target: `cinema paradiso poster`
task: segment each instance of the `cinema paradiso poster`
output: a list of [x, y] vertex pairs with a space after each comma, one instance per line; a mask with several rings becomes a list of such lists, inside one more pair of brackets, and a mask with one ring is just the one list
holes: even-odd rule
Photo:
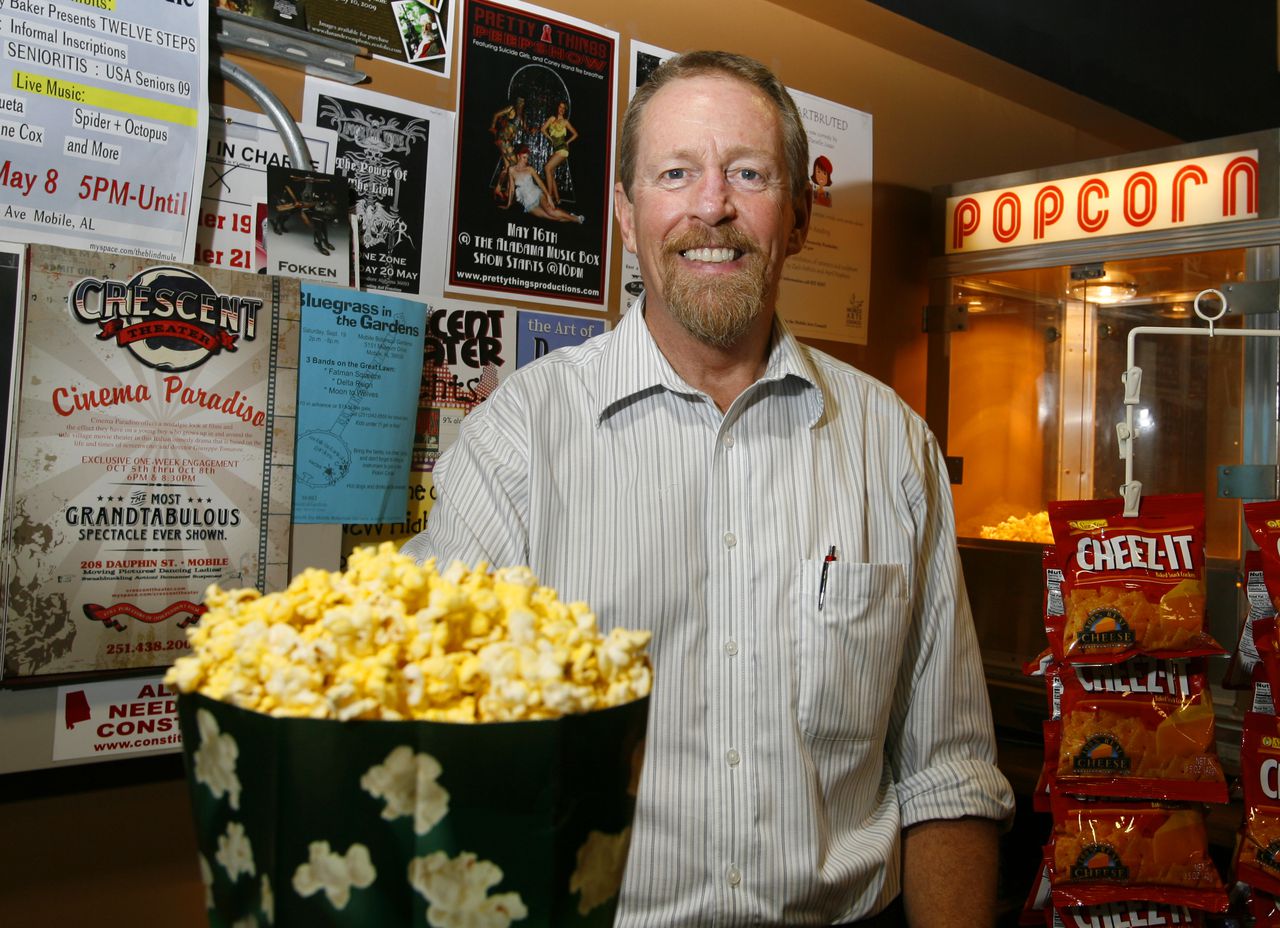
[[4, 494], [7, 591], [4, 608], [3, 677], [22, 677], [166, 665], [187, 647], [185, 629], [203, 614], [202, 595], [209, 584], [276, 590], [287, 584], [298, 319], [298, 281], [33, 245], [28, 252], [28, 286], [18, 325], [20, 374], [10, 408]]

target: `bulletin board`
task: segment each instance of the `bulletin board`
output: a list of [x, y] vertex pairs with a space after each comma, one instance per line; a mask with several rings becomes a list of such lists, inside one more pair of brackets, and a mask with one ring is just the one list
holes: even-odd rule
[[[631, 41], [675, 49], [715, 44], [755, 55], [783, 73], [778, 55], [760, 46], [760, 32], [661, 0], [637, 18], [608, 15], [587, 2], [558, 2], [554, 11], [511, 0], [407, 0], [369, 5], [361, 0], [311, 0], [317, 34], [358, 42], [358, 83], [300, 69], [267, 56], [218, 51], [216, 18], [210, 37], [211, 79], [200, 91], [209, 116], [196, 188], [187, 211], [176, 192], [149, 191], [160, 217], [186, 212], [191, 220], [189, 255], [167, 262], [212, 284], [218, 299], [258, 300], [271, 331], [270, 350], [255, 366], [274, 402], [306, 377], [308, 365], [331, 347], [311, 394], [336, 393], [323, 438], [342, 444], [343, 410], [370, 396], [370, 378], [361, 374], [400, 335], [423, 362], [416, 398], [398, 425], [409, 429], [408, 476], [377, 517], [324, 522], [324, 492], [311, 493], [306, 524], [278, 525], [295, 501], [292, 447], [305, 431], [303, 403], [272, 405], [266, 445], [256, 450], [260, 486], [272, 490], [276, 501], [233, 502], [211, 493], [153, 500], [108, 492], [76, 516], [109, 521], [136, 507], [192, 509], [189, 518], [271, 524], [272, 550], [187, 555], [204, 581], [274, 588], [307, 565], [335, 569], [357, 545], [405, 540], [426, 526], [434, 493], [430, 473], [465, 418], [511, 371], [557, 347], [575, 344], [610, 329], [630, 303], [610, 211], [618, 123], [638, 74]], [[41, 641], [42, 630], [16, 622], [7, 630], [24, 635], [24, 663], [11, 660], [0, 684], [0, 725], [9, 744], [0, 773], [175, 750], [172, 697], [160, 683], [164, 668], [180, 647], [179, 622], [198, 620], [196, 597], [186, 590], [171, 603], [133, 604], [144, 619], [108, 602], [74, 602], [67, 615], [88, 615], [100, 642]], [[296, 219], [320, 180], [305, 177], [263, 99], [217, 77], [219, 58], [259, 80], [297, 125], [316, 171], [345, 179], [359, 223], [346, 226], [332, 214], [322, 233]], [[50, 303], [65, 302], [76, 278], [118, 281], [122, 294], [160, 258], [140, 247], [127, 269], [104, 254], [84, 262], [77, 251], [36, 249], [24, 272]], [[31, 584], [33, 588], [80, 587], [89, 575], [124, 572], [157, 588], [177, 559], [159, 549], [144, 556], [84, 557]], [[231, 469], [230, 458], [141, 460], [135, 456], [117, 462], [124, 470], [199, 481], [212, 460]], [[521, 148], [553, 203], [543, 214], [521, 207], [521, 171], [511, 169]], [[308, 342], [306, 312], [335, 313], [325, 321], [351, 327], [369, 358], [334, 337]], [[191, 392], [192, 404], [213, 416], [225, 399], [234, 415], [254, 404], [229, 380], [215, 403]], [[296, 28], [287, 3], [236, 2], [240, 12], [271, 15], [273, 27]], [[813, 98], [805, 108], [830, 126], [848, 112], [847, 105]], [[845, 204], [860, 186], [870, 247], [869, 138], [866, 175], [845, 190]], [[333, 257], [344, 234], [358, 241], [357, 256], [345, 266]], [[140, 192], [107, 182], [98, 194], [106, 203]], [[151, 718], [150, 724], [102, 724], [103, 718]], [[168, 612], [166, 630], [144, 618]], [[302, 251], [281, 259], [285, 238]], [[333, 488], [322, 473], [310, 487]], [[227, 525], [191, 526], [213, 534]], [[479, 283], [480, 270], [501, 270]], [[109, 449], [89, 455], [109, 462]]]

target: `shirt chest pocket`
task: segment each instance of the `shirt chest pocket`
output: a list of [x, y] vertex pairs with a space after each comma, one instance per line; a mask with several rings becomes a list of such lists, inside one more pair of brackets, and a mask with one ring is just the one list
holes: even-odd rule
[[866, 740], [884, 735], [909, 621], [906, 570], [901, 564], [829, 563], [821, 610], [818, 606], [823, 561], [801, 561], [793, 595], [798, 720], [802, 730], [813, 737], [838, 740]]

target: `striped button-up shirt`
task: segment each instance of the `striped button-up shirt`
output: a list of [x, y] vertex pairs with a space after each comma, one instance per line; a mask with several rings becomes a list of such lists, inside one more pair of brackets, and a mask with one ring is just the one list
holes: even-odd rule
[[725, 411], [678, 376], [656, 346], [639, 311], [631, 311], [615, 330], [519, 369], [464, 421], [460, 437], [435, 467], [436, 501], [426, 530], [404, 549], [418, 558], [527, 565], [564, 599], [589, 602], [603, 627], [652, 628], [655, 677], [647, 747], [617, 923], [622, 926], [824, 925], [874, 914], [900, 891], [900, 831], [915, 822], [968, 815], [1003, 818], [1012, 812], [1012, 791], [994, 764], [994, 741], [983, 673], [958, 561], [949, 489], [939, 450], [925, 424], [887, 386], [799, 342], [776, 322], [766, 372]]

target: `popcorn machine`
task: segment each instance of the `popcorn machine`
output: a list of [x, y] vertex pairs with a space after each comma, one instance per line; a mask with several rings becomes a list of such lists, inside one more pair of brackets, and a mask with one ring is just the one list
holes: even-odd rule
[[[1280, 311], [1280, 131], [1270, 131], [952, 184], [934, 191], [934, 241], [942, 246], [930, 265], [926, 417], [948, 455], [965, 574], [993, 695], [998, 725], [1039, 733], [1044, 687], [1026, 682], [1020, 667], [1043, 649], [1040, 542], [1049, 540], [1043, 514], [1048, 500], [1117, 497], [1126, 481], [1125, 450], [1144, 494], [1204, 492], [1207, 507], [1208, 623], [1213, 636], [1228, 649], [1235, 643], [1241, 609], [1237, 578], [1245, 542], [1239, 501], [1276, 498], [1277, 381]], [[1133, 339], [1133, 362], [1143, 373], [1125, 403], [1130, 334], [1140, 326], [1205, 331], [1183, 339], [1170, 332]], [[1208, 337], [1211, 324], [1216, 333], [1258, 331], [1258, 337]], [[1217, 700], [1227, 720], [1236, 713], [1230, 695]]]

